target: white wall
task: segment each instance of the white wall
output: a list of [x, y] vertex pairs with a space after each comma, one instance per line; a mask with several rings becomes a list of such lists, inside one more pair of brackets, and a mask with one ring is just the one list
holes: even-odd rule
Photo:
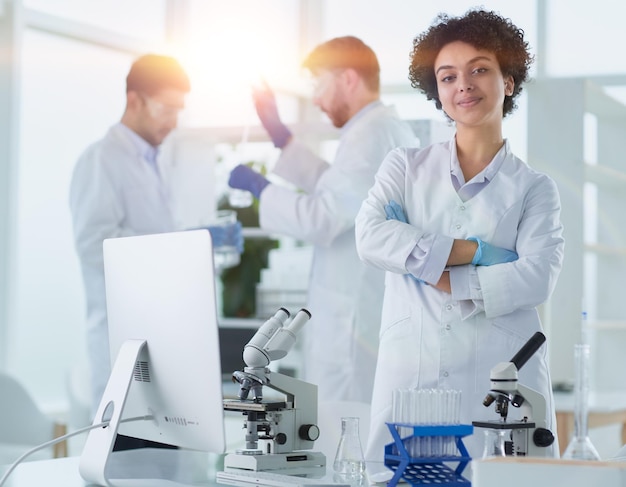
[[51, 403], [63, 402], [65, 375], [69, 368], [82, 359], [84, 351], [84, 295], [78, 261], [74, 253], [68, 199], [71, 172], [79, 155], [90, 143], [103, 136], [109, 125], [120, 118], [124, 102], [124, 80], [130, 56], [32, 30], [24, 33], [21, 78], [21, 116], [15, 238], [13, 297], [10, 318], [11, 345], [8, 358], [9, 371], [18, 375], [40, 401]]

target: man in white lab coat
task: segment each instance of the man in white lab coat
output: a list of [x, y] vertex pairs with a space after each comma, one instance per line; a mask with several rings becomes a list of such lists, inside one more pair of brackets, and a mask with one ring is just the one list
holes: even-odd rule
[[[127, 77], [126, 107], [120, 122], [111, 127], [105, 137], [91, 145], [80, 157], [74, 169], [70, 191], [70, 201], [76, 250], [80, 259], [87, 301], [87, 347], [91, 370], [92, 406], [94, 412], [98, 405], [110, 373], [110, 367], [102, 244], [104, 239], [117, 237], [177, 231], [173, 218], [167, 179], [158, 163], [159, 146], [165, 138], [177, 125], [178, 114], [184, 107], [185, 97], [191, 88], [188, 76], [176, 60], [170, 57], [150, 54], [141, 57], [134, 62]], [[242, 245], [240, 226], [236, 224], [224, 231], [217, 228], [209, 228], [215, 245], [228, 241], [233, 242], [241, 251]]]
[[379, 98], [379, 66], [375, 53], [356, 37], [339, 37], [317, 46], [302, 63], [313, 74], [316, 84], [313, 101], [341, 131], [336, 155], [332, 164], [320, 158], [292, 136], [291, 132], [280, 120], [273, 95], [267, 86], [254, 92], [257, 113], [275, 145], [283, 150], [273, 172], [302, 190], [295, 191], [269, 181], [246, 166], [237, 166], [231, 174], [229, 184], [233, 187], [250, 191], [259, 199], [260, 224], [263, 229], [292, 236], [315, 245], [307, 305], [312, 314], [312, 320], [304, 331], [305, 379], [318, 385], [319, 399], [370, 402], [378, 348], [378, 336], [384, 287], [383, 272], [361, 262], [355, 252], [354, 219], [381, 162], [387, 153], [397, 146], [415, 145], [416, 139], [409, 125], [400, 120], [394, 109], [383, 105]]

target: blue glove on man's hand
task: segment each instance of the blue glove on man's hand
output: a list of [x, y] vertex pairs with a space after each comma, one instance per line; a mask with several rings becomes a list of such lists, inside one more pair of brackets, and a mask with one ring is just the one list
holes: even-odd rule
[[230, 187], [245, 190], [250, 192], [258, 199], [261, 193], [269, 183], [269, 182], [264, 176], [245, 165], [241, 164], [233, 169], [230, 174], [228, 183]]
[[465, 240], [475, 241], [478, 245], [477, 249], [473, 258], [471, 264], [479, 266], [488, 266], [496, 264], [511, 262], [518, 260], [518, 255], [516, 252], [506, 249], [494, 246], [483, 241], [476, 237], [470, 237]]
[[262, 87], [254, 88], [252, 92], [253, 99], [256, 111], [262, 124], [276, 147], [281, 148], [285, 147], [293, 135], [286, 126], [281, 122], [278, 112], [274, 94], [267, 84], [264, 83]]
[[[406, 217], [402, 208], [398, 203], [391, 199], [388, 204], [384, 207], [386, 215], [386, 220], [395, 220], [399, 221], [403, 223], [408, 223]], [[410, 277], [415, 281], [421, 284], [429, 285], [426, 282], [416, 277], [410, 273], [405, 274]]]
[[244, 241], [242, 231], [242, 226], [241, 222], [238, 221], [224, 225], [207, 226], [210, 233], [214, 248], [228, 246], [235, 247], [240, 254], [243, 252]]

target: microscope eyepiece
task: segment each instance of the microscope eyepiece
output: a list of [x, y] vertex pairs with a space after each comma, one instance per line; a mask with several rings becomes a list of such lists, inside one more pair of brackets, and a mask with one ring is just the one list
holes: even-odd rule
[[546, 338], [544, 334], [540, 332], [536, 332], [526, 343], [515, 355], [510, 361], [515, 365], [518, 371], [521, 369], [521, 368], [530, 358], [541, 346], [546, 340]]

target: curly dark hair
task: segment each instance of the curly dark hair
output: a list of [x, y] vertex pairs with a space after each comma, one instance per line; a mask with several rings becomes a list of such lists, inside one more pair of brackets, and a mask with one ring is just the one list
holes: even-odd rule
[[434, 66], [435, 60], [441, 49], [447, 44], [457, 41], [465, 42], [477, 49], [486, 50], [494, 53], [504, 76], [512, 76], [514, 83], [514, 90], [511, 96], [506, 95], [503, 105], [503, 117], [514, 111], [517, 107], [515, 100], [522, 91], [522, 83], [528, 81], [528, 70], [534, 59], [529, 51], [528, 44], [524, 39], [524, 31], [513, 24], [510, 19], [504, 18], [494, 12], [480, 9], [471, 9], [460, 17], [451, 17], [441, 12], [428, 30], [414, 38], [410, 58], [409, 77], [412, 87], [420, 90], [426, 95], [428, 100], [434, 100], [437, 109], [443, 109], [439, 99]]

